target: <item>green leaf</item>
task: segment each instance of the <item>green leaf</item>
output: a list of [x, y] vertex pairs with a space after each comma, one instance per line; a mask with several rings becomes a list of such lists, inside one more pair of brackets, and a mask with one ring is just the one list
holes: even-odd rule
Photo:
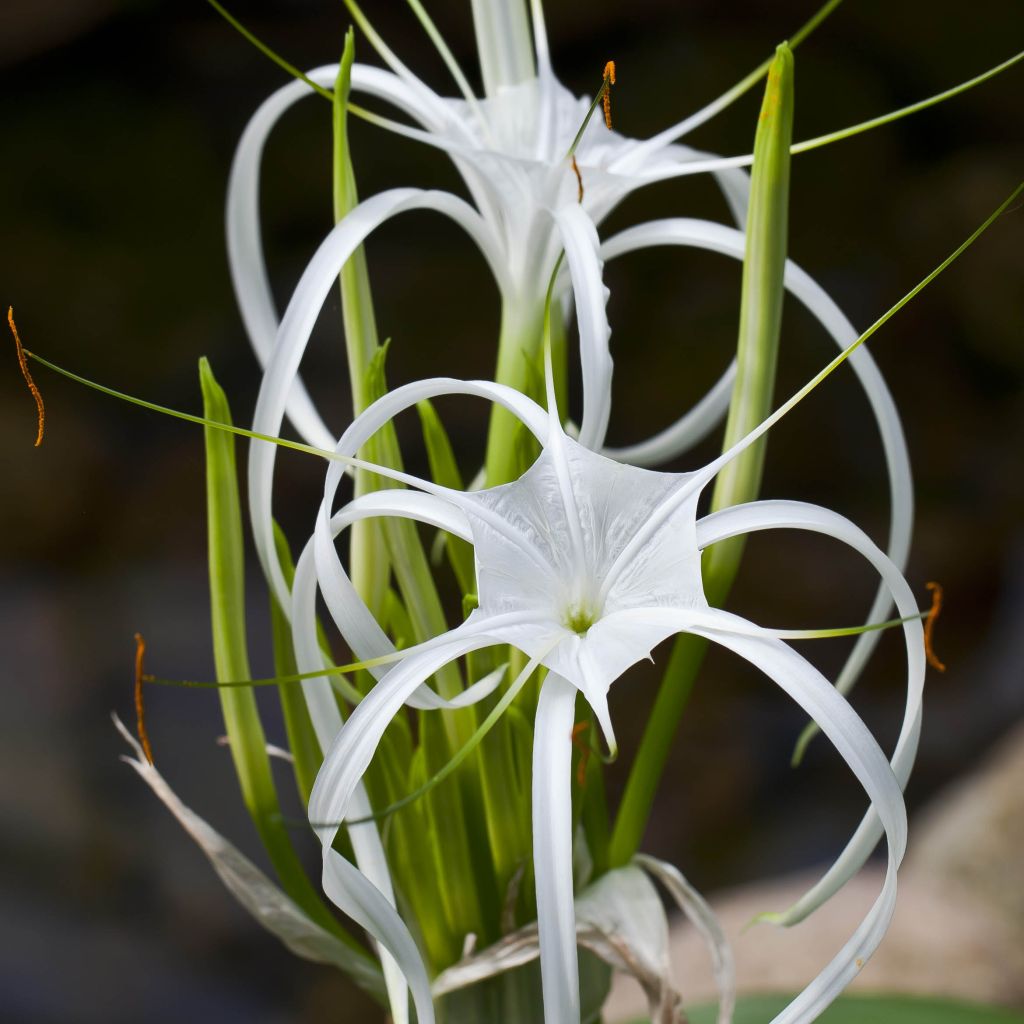
[[[215, 666], [218, 680], [246, 679], [251, 676], [247, 653], [242, 528], [233, 435], [211, 426], [205, 428], [211, 610]], [[315, 921], [353, 947], [362, 950], [361, 944], [339, 925], [308, 878], [295, 851], [281, 815], [255, 695], [250, 687], [218, 690], [232, 756], [245, 804], [286, 893]], [[199, 364], [205, 416], [212, 421], [231, 424], [228, 402], [205, 358]]]
[[[1024, 1015], [1011, 1010], [946, 1000], [908, 996], [847, 996], [838, 1000], [817, 1019], [822, 1024], [864, 1024], [871, 1021], [880, 1024], [1024, 1024]], [[740, 1000], [733, 1020], [734, 1024], [765, 1024], [786, 1006], [792, 997], [771, 995], [750, 997]], [[716, 1019], [716, 1007], [706, 1006], [687, 1011], [692, 1024], [713, 1024]]]
[[[372, 363], [379, 349], [372, 295], [364, 249], [360, 246], [343, 266], [340, 275], [341, 300], [346, 349], [354, 414], [361, 413], [372, 400], [368, 381]], [[333, 197], [335, 222], [341, 221], [359, 202], [347, 131], [347, 117], [354, 49], [354, 33], [348, 29], [334, 90], [333, 119]], [[355, 588], [375, 617], [380, 617], [389, 579], [388, 552], [380, 522], [372, 519], [354, 523], [350, 529], [350, 574]], [[355, 494], [362, 494], [380, 485], [364, 470], [357, 470], [355, 477]], [[372, 461], [379, 452], [371, 446], [366, 453]]]
[[[771, 65], [756, 134], [742, 284], [736, 376], [722, 450], [727, 450], [764, 420], [772, 410], [784, 295], [790, 165], [793, 112], [793, 57], [788, 45], [781, 44]], [[717, 476], [711, 502], [712, 511], [758, 498], [766, 449], [763, 438], [725, 466]], [[743, 548], [743, 538], [734, 538], [713, 546], [704, 558], [703, 576], [709, 602], [717, 605], [724, 599], [738, 570]]]

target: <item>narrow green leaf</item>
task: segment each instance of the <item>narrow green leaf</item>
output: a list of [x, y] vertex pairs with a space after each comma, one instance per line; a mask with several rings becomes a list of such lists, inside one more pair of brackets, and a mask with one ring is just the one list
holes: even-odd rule
[[[360, 246], [342, 268], [340, 276], [341, 301], [346, 348], [354, 415], [362, 412], [370, 402], [367, 389], [368, 370], [379, 347], [368, 271], [364, 249]], [[333, 197], [335, 222], [340, 222], [358, 203], [358, 195], [348, 139], [347, 108], [351, 85], [351, 71], [354, 58], [354, 32], [348, 29], [333, 96]], [[351, 527], [350, 574], [356, 589], [374, 615], [380, 617], [389, 579], [388, 553], [380, 521], [371, 519], [357, 522]], [[355, 478], [355, 494], [362, 494], [380, 485], [364, 470], [357, 470]], [[366, 454], [373, 461], [377, 451], [369, 447]]]
[[[209, 426], [205, 429], [206, 448], [210, 591], [215, 668], [219, 679], [249, 678], [244, 597], [244, 564], [241, 516], [233, 436]], [[266, 747], [266, 741], [253, 691], [248, 688], [218, 690], [233, 761], [247, 808], [286, 893], [315, 921], [355, 948], [363, 949], [356, 939], [340, 926], [309, 880], [294, 849], [282, 817]], [[205, 415], [209, 420], [230, 424], [231, 418], [227, 400], [204, 357], [199, 363]]]
[[[782, 315], [787, 240], [790, 156], [793, 116], [793, 56], [787, 44], [781, 44], [769, 72], [755, 140], [741, 298], [739, 336], [737, 348], [737, 372], [722, 450], [728, 449], [766, 418], [772, 409]], [[757, 498], [763, 473], [765, 442], [763, 438], [723, 468], [716, 479], [711, 505], [713, 511]], [[704, 558], [703, 577], [709, 602], [716, 605], [724, 599], [738, 570], [743, 548], [743, 538], [734, 538], [713, 546]]]

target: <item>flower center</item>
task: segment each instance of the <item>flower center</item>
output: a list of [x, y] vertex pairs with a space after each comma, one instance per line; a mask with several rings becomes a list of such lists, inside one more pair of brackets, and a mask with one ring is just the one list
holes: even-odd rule
[[563, 621], [567, 628], [581, 637], [585, 636], [598, 617], [597, 613], [589, 603], [579, 602], [570, 606], [566, 611]]

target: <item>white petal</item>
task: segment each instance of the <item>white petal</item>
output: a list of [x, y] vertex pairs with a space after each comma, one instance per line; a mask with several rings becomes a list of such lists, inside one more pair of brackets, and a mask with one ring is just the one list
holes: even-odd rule
[[123, 758], [147, 784], [202, 849], [226, 887], [255, 920], [284, 943], [295, 955], [311, 961], [340, 968], [364, 988], [378, 997], [385, 994], [380, 971], [368, 956], [360, 956], [312, 920], [232, 844], [180, 800], [156, 768], [145, 759], [141, 747], [115, 714], [112, 718], [117, 729], [134, 750], [136, 756]]
[[311, 794], [309, 805], [309, 817], [322, 842], [327, 846], [331, 844], [343, 821], [349, 814], [349, 806], [355, 786], [367, 769], [385, 729], [414, 691], [441, 667], [472, 651], [490, 645], [491, 641], [479, 633], [464, 631], [462, 636], [437, 638], [440, 643], [395, 665], [366, 695], [343, 726], [326, 753]]
[[719, 994], [718, 1024], [730, 1024], [735, 1006], [736, 990], [734, 958], [731, 947], [715, 914], [707, 902], [674, 865], [648, 855], [638, 854], [633, 862], [648, 871], [662, 883], [684, 914], [704, 940], [711, 957], [713, 973]]
[[[489, 230], [475, 211], [463, 201], [446, 193], [396, 188], [363, 202], [347, 215], [328, 235], [307, 267], [293, 295], [279, 329], [273, 355], [268, 365], [257, 402], [253, 430], [258, 433], [276, 435], [279, 431], [289, 395], [311, 332], [326, 297], [334, 286], [340, 269], [371, 232], [388, 219], [409, 210], [433, 210], [449, 216], [466, 229], [488, 257], [500, 283], [504, 272], [493, 250]], [[255, 544], [265, 571], [282, 606], [287, 603], [287, 591], [273, 545], [271, 491], [276, 445], [254, 441], [250, 449], [249, 472], [250, 503]]]
[[533, 848], [545, 1022], [549, 1024], [580, 1024], [580, 1005], [572, 869], [571, 744], [576, 687], [552, 673], [544, 682], [538, 703], [535, 722], [532, 786], [533, 816]]
[[[901, 569], [905, 566], [909, 548], [913, 517], [913, 489], [907, 446], [896, 406], [881, 374], [868, 349], [861, 346], [849, 360], [871, 406], [881, 437], [892, 498], [888, 548], [889, 557]], [[607, 259], [633, 250], [659, 245], [689, 245], [721, 253], [742, 261], [745, 249], [745, 237], [741, 232], [711, 222], [687, 219], [671, 219], [652, 222], [628, 229], [603, 244], [602, 251]], [[844, 349], [856, 339], [858, 333], [833, 300], [808, 274], [792, 261], [786, 261], [785, 286], [821, 323], [840, 349]], [[876, 631], [859, 636], [835, 685], [845, 694], [851, 689], [880, 638]], [[883, 586], [879, 591], [867, 616], [867, 621], [879, 621], [887, 616], [891, 603]], [[656, 438], [639, 446], [645, 456], [652, 454], [646, 447], [660, 440], [686, 442], [691, 438], [684, 430], [671, 427]], [[681, 453], [683, 447], [655, 446], [654, 455], [667, 460]], [[705, 426], [715, 412], [725, 410], [701, 403], [708, 418], [697, 423]], [[616, 458], [635, 454], [635, 449], [607, 453]]]
[[888, 844], [887, 872], [882, 892], [857, 930], [830, 964], [774, 1019], [773, 1024], [801, 1024], [814, 1020], [859, 972], [882, 939], [895, 910], [896, 872], [906, 849], [906, 814], [900, 786], [876, 741], [846, 701], [813, 666], [780, 641], [731, 632], [732, 624], [744, 622], [725, 612], [717, 612], [722, 629], [693, 628], [688, 630], [729, 648], [762, 670], [796, 701], [821, 727], [863, 786], [883, 824]]
[[554, 216], [563, 243], [573, 288], [579, 336], [584, 400], [579, 443], [595, 451], [603, 444], [610, 414], [612, 372], [613, 366], [609, 348], [610, 330], [606, 310], [608, 295], [602, 276], [603, 263], [598, 254], [600, 244], [593, 221], [579, 204], [570, 204], [555, 211]]
[[[915, 758], [920, 732], [925, 665], [923, 631], [913, 594], [898, 568], [857, 526], [838, 514], [804, 503], [784, 501], [763, 501], [726, 509], [698, 522], [698, 544], [703, 547], [722, 539], [763, 529], [792, 528], [823, 533], [852, 547], [866, 558], [880, 574], [887, 608], [890, 600], [895, 602], [899, 615], [909, 619], [903, 625], [908, 665], [906, 706], [902, 728], [891, 761], [892, 769], [901, 787], [905, 787]], [[777, 923], [788, 925], [802, 920], [846, 883], [866, 861], [880, 838], [882, 830], [877, 814], [872, 810], [867, 814], [845, 850], [818, 884], [786, 912], [772, 917]]]
[[385, 973], [390, 972], [398, 984], [399, 997], [395, 999], [390, 983], [388, 990], [395, 1024], [408, 1024], [406, 982], [412, 993], [418, 1021], [432, 1024], [434, 1017], [427, 972], [411, 935], [390, 901], [383, 896], [370, 880], [336, 851], [325, 845], [323, 852], [323, 867], [322, 882], [325, 893], [344, 913], [365, 928], [386, 952]]
[[[235, 152], [230, 175], [226, 207], [226, 231], [230, 271], [241, 314], [255, 352], [264, 368], [270, 359], [278, 327], [278, 318], [267, 274], [262, 243], [259, 195], [261, 159], [267, 138], [281, 116], [298, 101], [314, 94], [305, 82], [295, 81], [275, 91], [257, 110], [245, 128]], [[355, 63], [352, 70], [353, 90], [369, 93], [388, 102], [430, 127], [440, 123], [424, 116], [423, 109], [405, 85], [393, 75], [378, 68]], [[296, 381], [288, 400], [288, 417], [304, 440], [317, 447], [329, 447], [333, 440], [300, 381]], [[307, 76], [322, 86], [333, 86], [339, 67], [333, 64], [312, 69]]]
[[[298, 672], [305, 673], [328, 667], [317, 636], [315, 601], [316, 592], [311, 548], [307, 547], [297, 564], [293, 584], [292, 603], [288, 606], [292, 622], [293, 644]], [[375, 821], [367, 821], [348, 830], [358, 868], [387, 904], [394, 908], [395, 900], [389, 868]], [[321, 751], [328, 750], [342, 726], [342, 718], [332, 686], [332, 676], [302, 680], [301, 687]], [[406, 970], [400, 967], [386, 945], [380, 952], [392, 1013], [397, 1024], [407, 1018]], [[352, 817], [368, 818], [373, 811], [361, 781], [352, 795]], [[358, 690], [348, 695], [359, 699]]]

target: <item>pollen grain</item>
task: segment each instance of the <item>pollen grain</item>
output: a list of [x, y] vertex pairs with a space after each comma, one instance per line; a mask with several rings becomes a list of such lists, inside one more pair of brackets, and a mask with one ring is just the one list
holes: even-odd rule
[[926, 658], [929, 664], [938, 671], [945, 672], [946, 664], [938, 658], [933, 647], [933, 637], [934, 625], [941, 612], [943, 603], [943, 589], [940, 583], [930, 581], [925, 585], [932, 595], [932, 604], [924, 623], [924, 642]]
[[136, 714], [136, 722], [138, 738], [148, 762], [151, 766], [154, 761], [146, 727], [143, 688], [143, 684], [146, 678], [144, 674], [144, 661], [146, 645], [141, 633], [135, 632], [134, 637], [136, 647], [135, 656], [135, 669], [134, 698]]
[[34, 381], [29, 369], [25, 350], [21, 342], [14, 318], [13, 307], [10, 305], [8, 312], [8, 323], [15, 342], [19, 366], [24, 379], [36, 403], [38, 424], [35, 442], [36, 447], [40, 446], [43, 440], [45, 421], [45, 407], [41, 393]]

